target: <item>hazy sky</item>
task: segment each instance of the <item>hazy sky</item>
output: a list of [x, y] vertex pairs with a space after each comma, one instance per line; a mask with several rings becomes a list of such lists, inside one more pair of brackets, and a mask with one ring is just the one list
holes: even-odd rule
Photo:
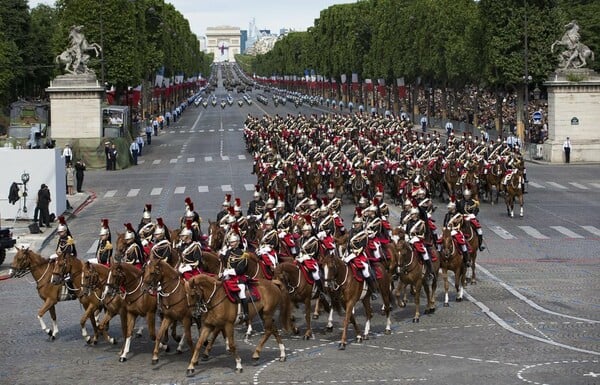
[[[256, 26], [260, 29], [269, 29], [275, 33], [279, 33], [280, 28], [290, 28], [296, 30], [305, 30], [314, 24], [314, 19], [318, 18], [321, 10], [325, 9], [334, 4], [352, 3], [357, 1], [343, 0], [304, 0], [300, 1], [288, 0], [256, 0], [252, 1], [244, 0], [165, 0], [169, 3], [173, 4], [178, 11], [182, 13], [189, 22], [193, 32], [200, 36], [204, 35], [207, 27], [222, 26], [222, 25], [237, 26], [241, 29], [248, 29], [250, 20], [254, 17]], [[54, 5], [54, 0], [28, 0], [31, 8], [41, 3], [50, 5]]]

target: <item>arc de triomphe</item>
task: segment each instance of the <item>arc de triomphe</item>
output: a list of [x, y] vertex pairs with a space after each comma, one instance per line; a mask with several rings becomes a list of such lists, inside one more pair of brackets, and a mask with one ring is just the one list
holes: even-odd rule
[[207, 41], [207, 48], [206, 46], [207, 53], [214, 53], [214, 62], [223, 62], [227, 61], [231, 62], [235, 62], [235, 55], [240, 53], [241, 49], [241, 35], [239, 27], [225, 26], [219, 26], [215, 27], [207, 27], [206, 35]]

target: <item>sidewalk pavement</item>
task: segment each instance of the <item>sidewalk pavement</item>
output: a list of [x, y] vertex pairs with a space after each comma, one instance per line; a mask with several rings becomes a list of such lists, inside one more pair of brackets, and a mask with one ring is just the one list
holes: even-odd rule
[[[29, 245], [29, 248], [39, 253], [54, 237], [58, 225], [58, 221], [53, 222], [50, 228], [41, 228], [39, 234], [31, 234], [28, 227], [33, 222], [29, 220], [17, 220], [12, 228], [13, 236], [16, 240], [16, 244], [14, 248], [7, 250], [5, 262], [0, 267], [0, 280], [8, 278], [8, 271], [18, 248], [24, 245]], [[63, 214], [67, 221], [95, 199], [95, 193], [85, 191], [71, 196], [67, 196], [68, 208]]]

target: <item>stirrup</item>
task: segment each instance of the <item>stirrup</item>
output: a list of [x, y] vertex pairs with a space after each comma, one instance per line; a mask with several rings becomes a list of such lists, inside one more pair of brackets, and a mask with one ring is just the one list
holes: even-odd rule
[[479, 246], [479, 251], [484, 251], [486, 247], [482, 245]]

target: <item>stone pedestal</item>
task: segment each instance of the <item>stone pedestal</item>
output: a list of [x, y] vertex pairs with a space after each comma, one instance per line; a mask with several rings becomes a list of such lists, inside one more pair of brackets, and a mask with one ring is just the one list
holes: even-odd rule
[[50, 98], [51, 124], [51, 135], [53, 139], [102, 138], [102, 115], [101, 104], [104, 97], [105, 89], [101, 86], [93, 73], [74, 75], [69, 74], [59, 76], [54, 79], [46, 90]]
[[543, 159], [553, 163], [559, 163], [564, 162], [563, 142], [569, 137], [571, 141], [571, 162], [600, 162], [600, 131], [598, 127], [600, 120], [600, 76], [591, 70], [585, 69], [570, 69], [556, 72], [549, 81], [544, 83], [548, 91], [548, 139], [543, 146]]

